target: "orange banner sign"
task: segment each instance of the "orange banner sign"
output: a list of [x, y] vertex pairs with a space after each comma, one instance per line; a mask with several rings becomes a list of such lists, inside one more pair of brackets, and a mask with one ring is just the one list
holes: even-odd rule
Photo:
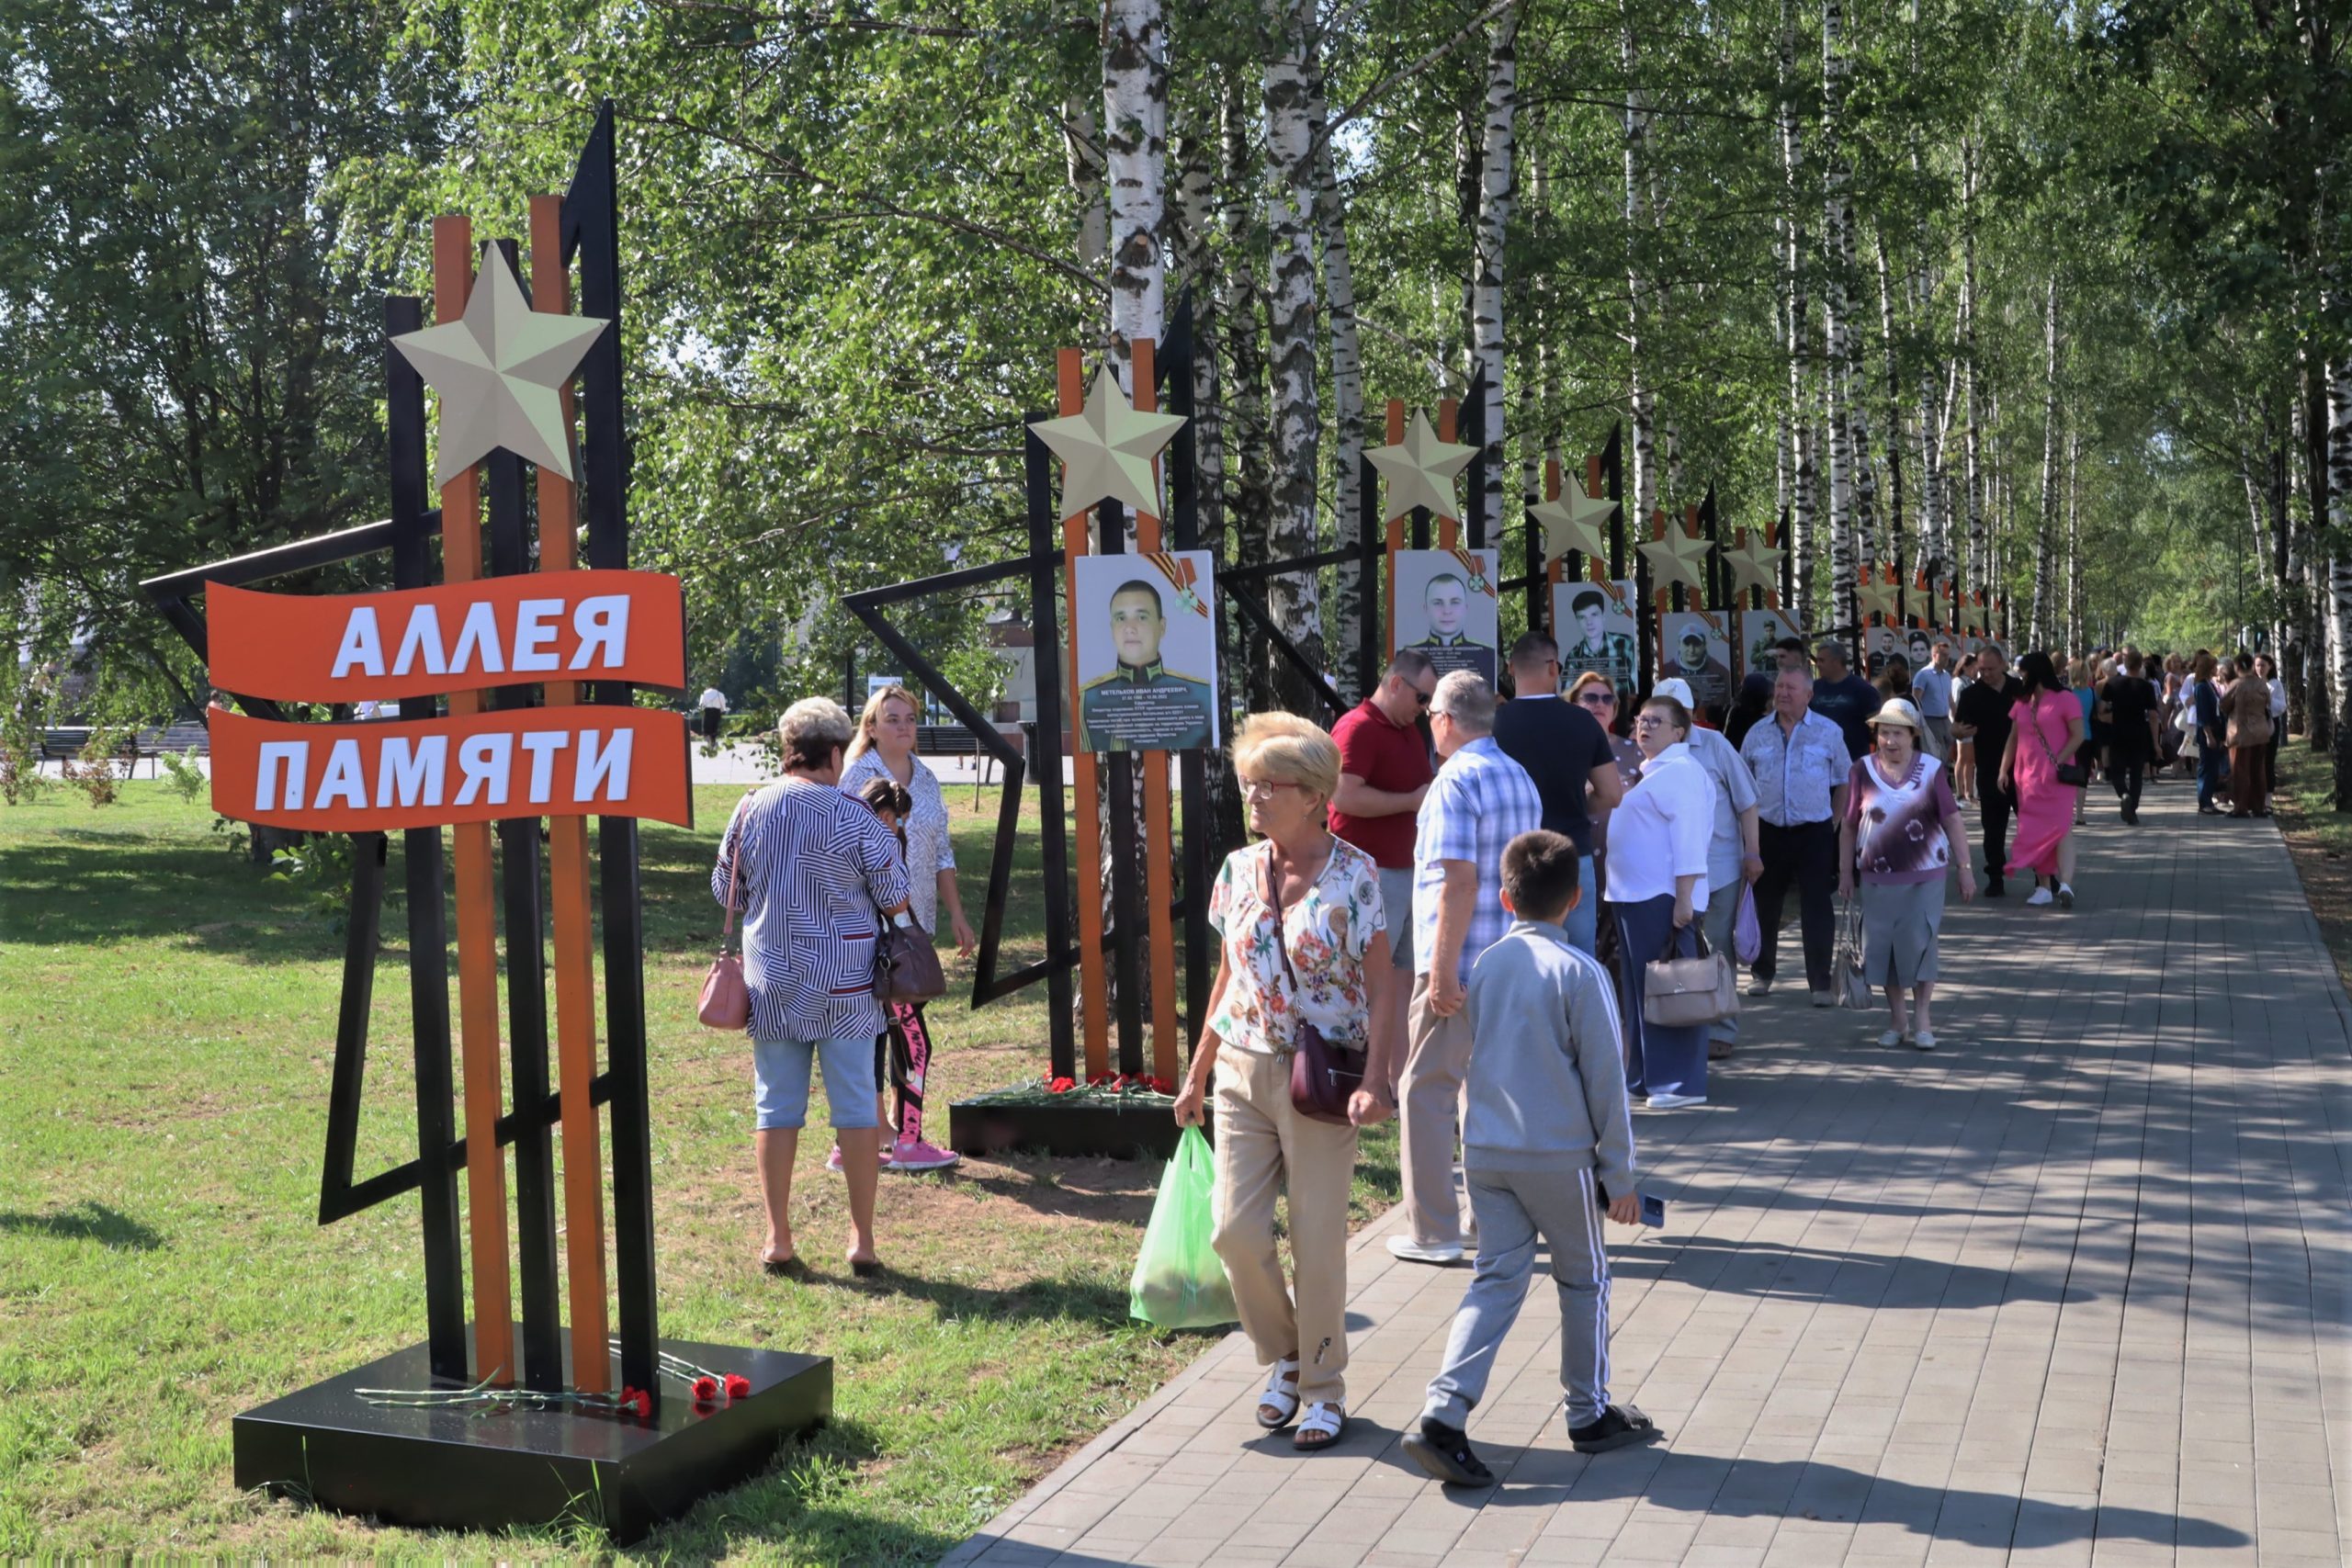
[[213, 807], [233, 820], [309, 830], [374, 831], [515, 818], [605, 816], [650, 818], [691, 825], [687, 729], [680, 713], [616, 706], [508, 709], [431, 720], [323, 724], [282, 723], [245, 717], [217, 707], [209, 715]]
[[293, 701], [356, 702], [556, 680], [620, 681], [673, 691], [684, 686], [684, 612], [680, 581], [666, 574], [620, 570], [521, 574], [408, 591], [343, 595], [287, 595], [213, 584], [206, 589], [209, 676], [215, 686], [240, 695]]

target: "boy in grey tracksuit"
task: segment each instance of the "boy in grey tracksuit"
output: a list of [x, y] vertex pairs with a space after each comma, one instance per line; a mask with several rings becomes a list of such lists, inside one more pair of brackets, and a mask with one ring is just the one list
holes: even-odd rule
[[1657, 1440], [1662, 1432], [1637, 1410], [1607, 1403], [1609, 1271], [1600, 1218], [1632, 1225], [1638, 1218], [1634, 1145], [1613, 983], [1601, 965], [1569, 943], [1561, 922], [1580, 897], [1577, 851], [1564, 835], [1536, 830], [1512, 839], [1502, 860], [1502, 897], [1515, 922], [1476, 963], [1465, 1004], [1473, 1038], [1463, 1124], [1464, 1172], [1479, 1244], [1474, 1278], [1454, 1319], [1443, 1366], [1430, 1384], [1420, 1427], [1403, 1445], [1429, 1472], [1450, 1483], [1486, 1485], [1495, 1479], [1468, 1446], [1463, 1427], [1482, 1395], [1498, 1349], [1525, 1301], [1539, 1236], [1548, 1248], [1563, 1320], [1562, 1373], [1572, 1446], [1592, 1453]]

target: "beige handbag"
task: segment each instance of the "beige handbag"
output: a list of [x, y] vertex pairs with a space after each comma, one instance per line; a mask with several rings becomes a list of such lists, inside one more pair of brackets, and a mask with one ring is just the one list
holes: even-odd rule
[[1710, 949], [1700, 921], [1695, 917], [1690, 929], [1696, 938], [1697, 955], [1679, 958], [1675, 952], [1677, 931], [1670, 927], [1662, 956], [1645, 966], [1643, 1011], [1645, 1023], [1664, 1027], [1684, 1027], [1709, 1024], [1737, 1015], [1739, 1008], [1734, 967], [1725, 956]]
[[733, 1031], [746, 1028], [750, 1019], [750, 1005], [740, 951], [734, 939], [736, 878], [742, 852], [740, 841], [736, 860], [730, 863], [725, 927], [720, 952], [707, 970], [698, 996], [697, 1019], [706, 1027]]

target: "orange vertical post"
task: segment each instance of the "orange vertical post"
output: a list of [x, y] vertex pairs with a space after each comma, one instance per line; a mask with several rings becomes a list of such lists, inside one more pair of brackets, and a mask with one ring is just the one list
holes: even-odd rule
[[[1145, 860], [1152, 1037], [1151, 1075], [1172, 1080], [1179, 1071], [1176, 1003], [1173, 868], [1169, 755], [1163, 751], [1147, 751], [1138, 756], [1143, 783], [1146, 837]], [[1133, 406], [1139, 412], [1157, 412], [1155, 342], [1148, 338], [1136, 340], [1132, 346]], [[1137, 551], [1155, 552], [1162, 548], [1161, 519], [1140, 512], [1136, 518]], [[1155, 478], [1160, 465], [1154, 459]]]
[[[605, 1266], [601, 1136], [593, 1089], [597, 1063], [594, 959], [586, 818], [552, 818], [548, 829], [566, 1267], [576, 1388], [586, 1393], [605, 1393], [611, 1384]], [[548, 313], [569, 313], [571, 302], [560, 243], [561, 197], [537, 195], [530, 200], [533, 308]], [[539, 564], [543, 571], [573, 570], [576, 561], [576, 487], [543, 467], [537, 470]], [[544, 704], [550, 708], [575, 705], [582, 694], [576, 682], [548, 682]], [[560, 392], [566, 438], [571, 430], [574, 395], [568, 384]]]
[[[1083, 748], [1076, 616], [1075, 568], [1078, 558], [1089, 552], [1086, 527], [1090, 508], [1063, 518], [1066, 592], [1070, 614], [1066, 617], [1067, 705], [1073, 765], [1073, 805], [1076, 825], [1082, 1043], [1085, 1077], [1096, 1077], [1109, 1071], [1107, 974], [1102, 948], [1102, 875], [1098, 760]], [[1057, 412], [1066, 417], [1084, 412], [1084, 375], [1081, 350], [1065, 347], [1057, 354]]]
[[[476, 1372], [503, 1387], [515, 1378], [504, 1158], [495, 1133], [503, 1104], [498, 964], [490, 824], [470, 822], [453, 828], [460, 1032], [469, 1247], [474, 1284]], [[470, 468], [442, 487], [444, 577], [448, 583], [472, 582], [482, 575], [479, 472]], [[446, 323], [461, 318], [475, 274], [470, 220], [463, 216], [436, 217], [433, 229], [435, 320]], [[451, 717], [480, 713], [483, 700], [478, 692], [454, 692], [447, 700]]]

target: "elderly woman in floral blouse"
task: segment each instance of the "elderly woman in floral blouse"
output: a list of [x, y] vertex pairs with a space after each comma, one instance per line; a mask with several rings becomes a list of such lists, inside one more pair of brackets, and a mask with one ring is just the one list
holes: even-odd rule
[[[1396, 1000], [1377, 869], [1370, 856], [1329, 832], [1327, 807], [1339, 784], [1340, 750], [1325, 731], [1301, 717], [1274, 712], [1248, 718], [1232, 746], [1251, 831], [1261, 840], [1228, 856], [1210, 894], [1209, 919], [1223, 939], [1207, 1021], [1174, 1111], [1180, 1123], [1199, 1124], [1213, 1073], [1216, 1097], [1215, 1247], [1227, 1268], [1242, 1326], [1271, 1378], [1257, 1404], [1258, 1424], [1273, 1431], [1300, 1417], [1294, 1446], [1310, 1451], [1336, 1442], [1345, 1424], [1346, 1227], [1358, 1129], [1388, 1114], [1387, 1025]], [[1294, 1032], [1301, 1022], [1314, 1025], [1331, 1044], [1368, 1051], [1365, 1088], [1352, 1096], [1346, 1126], [1296, 1113], [1289, 1093]], [[1275, 1198], [1286, 1189], [1295, 1283], [1286, 1288], [1275, 1244]]]

